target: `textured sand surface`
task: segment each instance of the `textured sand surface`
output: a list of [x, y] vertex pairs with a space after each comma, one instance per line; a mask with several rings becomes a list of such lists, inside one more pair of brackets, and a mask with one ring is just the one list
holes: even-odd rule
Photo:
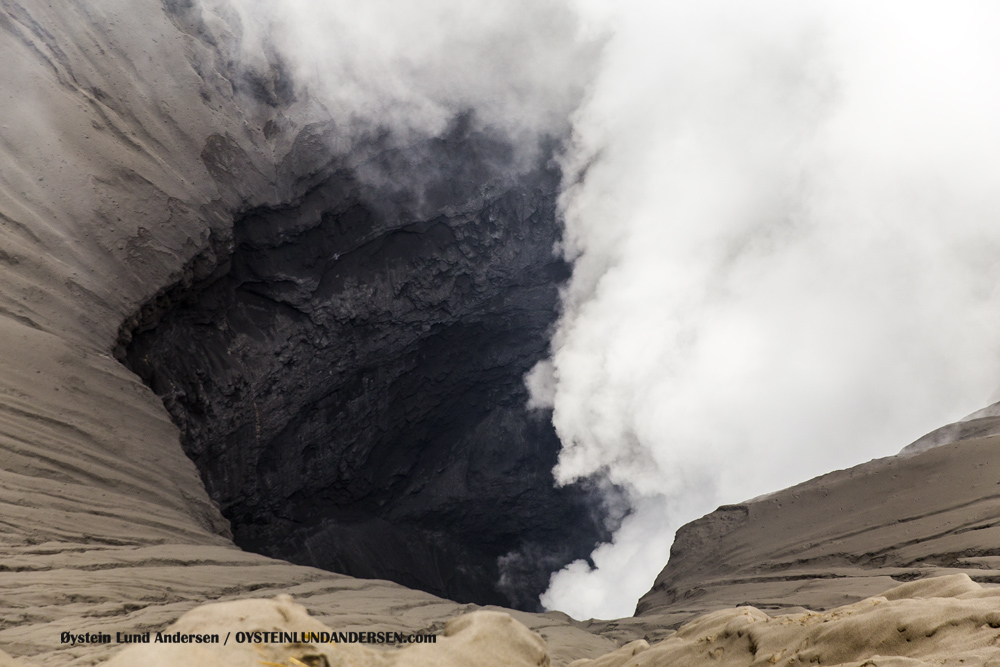
[[751, 606], [716, 611], [682, 626], [674, 636], [652, 646], [640, 639], [608, 655], [592, 660], [573, 661], [573, 667], [666, 667], [675, 665], [760, 666], [822, 665], [832, 667], [914, 667], [934, 665], [1000, 666], [1000, 588], [984, 589], [964, 575], [954, 575], [904, 584], [882, 594], [821, 613], [806, 612], [773, 617]]
[[[848, 667], [915, 667], [923, 665], [961, 665], [980, 667], [1000, 665], [1000, 588], [983, 589], [963, 573], [908, 583], [867, 599], [825, 612], [806, 612], [773, 617], [749, 605], [720, 610], [688, 622], [669, 638], [652, 645], [640, 639], [598, 658], [573, 661], [573, 667], [654, 667], [717, 665], [748, 666], [812, 664]], [[250, 667], [263, 664], [275, 667], [351, 665], [355, 667], [484, 666], [534, 667], [551, 664], [543, 638], [501, 611], [476, 611], [447, 622], [435, 643], [380, 650], [361, 644], [333, 644], [301, 638], [302, 633], [320, 633], [334, 630], [313, 618], [287, 595], [270, 600], [247, 600], [205, 605], [189, 611], [164, 632], [168, 633], [216, 634], [227, 639], [225, 644], [138, 644], [125, 649], [104, 664], [114, 667], [142, 664], [150, 667], [213, 666]], [[299, 642], [237, 643], [236, 632], [300, 632]]]
[[639, 615], [655, 626], [674, 625], [701, 613], [745, 603], [773, 613], [801, 609], [827, 609], [864, 599], [902, 581], [959, 572], [987, 585], [1000, 582], [1000, 558], [995, 547], [1000, 541], [1000, 435], [957, 442], [909, 456], [889, 457], [825, 475], [797, 486], [737, 505], [727, 506], [680, 529], [668, 563], [638, 607]]
[[[313, 642], [266, 644], [236, 644], [199, 646], [185, 645], [157, 646], [144, 644], [126, 649], [105, 664], [109, 667], [123, 667], [140, 664], [156, 667], [230, 665], [244, 667], [260, 665], [350, 665], [354, 667], [480, 666], [501, 665], [532, 667], [550, 664], [544, 640], [505, 613], [493, 611], [477, 611], [450, 621], [443, 629], [434, 644], [414, 644], [404, 649], [382, 651], [360, 644], [336, 644]], [[329, 632], [329, 628], [309, 617], [302, 607], [285, 597], [274, 600], [255, 600], [208, 605], [189, 612], [168, 629], [169, 633], [213, 633], [268, 631]]]
[[900, 454], [905, 456], [912, 455], [933, 448], [964, 440], [1000, 434], [1000, 403], [995, 403], [965, 417], [957, 422], [936, 429], [903, 448]]

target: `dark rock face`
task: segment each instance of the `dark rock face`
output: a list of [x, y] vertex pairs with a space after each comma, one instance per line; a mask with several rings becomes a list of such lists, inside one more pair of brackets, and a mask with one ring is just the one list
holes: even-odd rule
[[[216, 269], [163, 296], [139, 318], [124, 354], [126, 364], [157, 392], [180, 427], [184, 448], [200, 469], [209, 492], [230, 521], [237, 545], [265, 554], [360, 577], [385, 578], [457, 600], [535, 608], [553, 570], [588, 553], [608, 535], [600, 511], [583, 488], [554, 488], [551, 472], [560, 445], [547, 416], [527, 412], [522, 376], [545, 354], [549, 330], [557, 314], [558, 286], [568, 269], [551, 251], [559, 235], [554, 213], [558, 174], [542, 157], [534, 168], [515, 170], [513, 153], [505, 143], [459, 119], [449, 136], [402, 149], [370, 149], [370, 159], [325, 165], [299, 202], [249, 211], [235, 222], [232, 244], [218, 244]], [[202, 157], [210, 168], [220, 161], [220, 147], [207, 145]]]

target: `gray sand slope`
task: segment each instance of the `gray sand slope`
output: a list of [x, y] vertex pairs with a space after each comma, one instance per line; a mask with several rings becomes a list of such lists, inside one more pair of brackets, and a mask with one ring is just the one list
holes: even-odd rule
[[801, 612], [773, 617], [751, 606], [724, 609], [701, 617], [681, 627], [673, 636], [652, 646], [640, 639], [596, 660], [585, 659], [572, 663], [572, 667], [668, 667], [672, 665], [696, 666], [783, 666], [819, 664], [834, 667], [918, 667], [934, 665], [994, 666], [1000, 664], [1000, 588], [984, 589], [964, 575], [952, 575], [903, 584], [879, 595], [823, 612]]
[[918, 453], [879, 459], [738, 505], [725, 506], [679, 530], [668, 564], [638, 606], [638, 615], [668, 625], [701, 613], [741, 603], [751, 604], [771, 613], [801, 608], [828, 609], [865, 598], [899, 582], [961, 571], [982, 584], [1000, 583], [1000, 559], [996, 546], [1000, 541], [1000, 435], [967, 439]]
[[[751, 606], [728, 608], [694, 619], [662, 642], [635, 641], [598, 658], [573, 661], [572, 667], [656, 667], [716, 665], [731, 666], [815, 664], [848, 667], [916, 667], [926, 665], [963, 665], [967, 667], [994, 667], [1000, 663], [1000, 588], [985, 589], [961, 573], [904, 584], [873, 597], [825, 612], [804, 612], [773, 617]], [[501, 611], [478, 611], [450, 620], [433, 643], [415, 643], [400, 649], [381, 650], [368, 646], [327, 640], [332, 630], [315, 619], [286, 595], [272, 600], [244, 600], [204, 605], [187, 613], [163, 632], [165, 636], [214, 634], [221, 642], [200, 644], [172, 644], [138, 643], [125, 649], [104, 664], [115, 667], [140, 664], [155, 667], [257, 666], [284, 667], [343, 665], [362, 667], [482, 666], [537, 667], [551, 664], [547, 646], [540, 636]], [[229, 639], [257, 632], [299, 634], [262, 643]]]

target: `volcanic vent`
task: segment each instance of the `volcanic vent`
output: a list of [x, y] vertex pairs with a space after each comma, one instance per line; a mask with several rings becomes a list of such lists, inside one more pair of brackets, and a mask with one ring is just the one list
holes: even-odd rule
[[[234, 221], [232, 241], [218, 241], [185, 282], [159, 295], [125, 326], [119, 352], [125, 363], [159, 394], [182, 432], [182, 443], [231, 525], [237, 545], [260, 553], [360, 577], [388, 579], [463, 602], [494, 603], [534, 609], [551, 573], [609, 537], [600, 508], [583, 487], [554, 488], [551, 472], [560, 445], [547, 416], [528, 412], [522, 377], [544, 355], [567, 266], [552, 253], [559, 234], [554, 208], [559, 175], [547, 150], [526, 168], [506, 141], [474, 126], [462, 115], [444, 137], [392, 148], [375, 140], [303, 177], [309, 184], [295, 201], [246, 211]], [[202, 156], [211, 172], [226, 145], [209, 141]], [[297, 141], [298, 158], [320, 143], [303, 137]]]

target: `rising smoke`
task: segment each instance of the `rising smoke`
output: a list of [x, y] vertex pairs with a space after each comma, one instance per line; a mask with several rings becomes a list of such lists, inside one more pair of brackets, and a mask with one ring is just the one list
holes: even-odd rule
[[578, 561], [554, 576], [543, 603], [578, 617], [628, 615], [664, 563], [675, 528], [724, 502], [733, 502], [894, 451], [925, 432], [984, 405], [998, 383], [1000, 215], [1000, 113], [998, 15], [988, 3], [858, 3], [621, 1], [397, 2], [214, 0], [217, 13], [240, 13], [245, 61], [266, 70], [278, 54], [298, 83], [351, 137], [386, 128], [400, 139], [439, 135], [456, 115], [474, 109], [478, 124], [500, 130], [529, 156], [544, 136], [574, 135], [563, 162], [567, 178], [561, 204], [566, 226], [563, 253], [575, 263], [551, 353], [527, 378], [534, 406], [550, 408], [564, 448], [556, 473], [561, 483], [600, 474], [628, 492], [633, 508], [611, 543], [596, 550], [591, 565]]
[[551, 358], [526, 378], [536, 405], [549, 407], [564, 447], [555, 473], [562, 483], [604, 471], [631, 494], [635, 510], [614, 538], [592, 556], [597, 569], [578, 561], [555, 575], [542, 603], [580, 617], [629, 615], [665, 561], [674, 529], [723, 502], [736, 502], [827, 471], [893, 453], [913, 439], [986, 403], [999, 382], [1000, 132], [1000, 45], [993, 36], [1000, 25], [995, 8], [985, 3], [631, 2], [588, 9], [613, 29], [598, 76], [574, 119], [575, 143], [566, 161], [570, 176], [563, 197], [567, 256], [576, 261]]
[[562, 0], [507, 0], [497, 3], [470, 3], [457, 0], [428, 0], [416, 3], [393, 0], [372, 0], [361, 3], [344, 0], [205, 0], [205, 11], [241, 27], [239, 60], [247, 67], [267, 72], [278, 61], [291, 70], [292, 78], [302, 96], [320, 105], [325, 116], [339, 123], [343, 142], [375, 132], [389, 132], [400, 145], [444, 134], [457, 115], [474, 111], [477, 125], [501, 133], [528, 158], [532, 157], [540, 139], [567, 135], [571, 111], [579, 105], [585, 84], [592, 78], [599, 44], [583, 35], [578, 15]]

